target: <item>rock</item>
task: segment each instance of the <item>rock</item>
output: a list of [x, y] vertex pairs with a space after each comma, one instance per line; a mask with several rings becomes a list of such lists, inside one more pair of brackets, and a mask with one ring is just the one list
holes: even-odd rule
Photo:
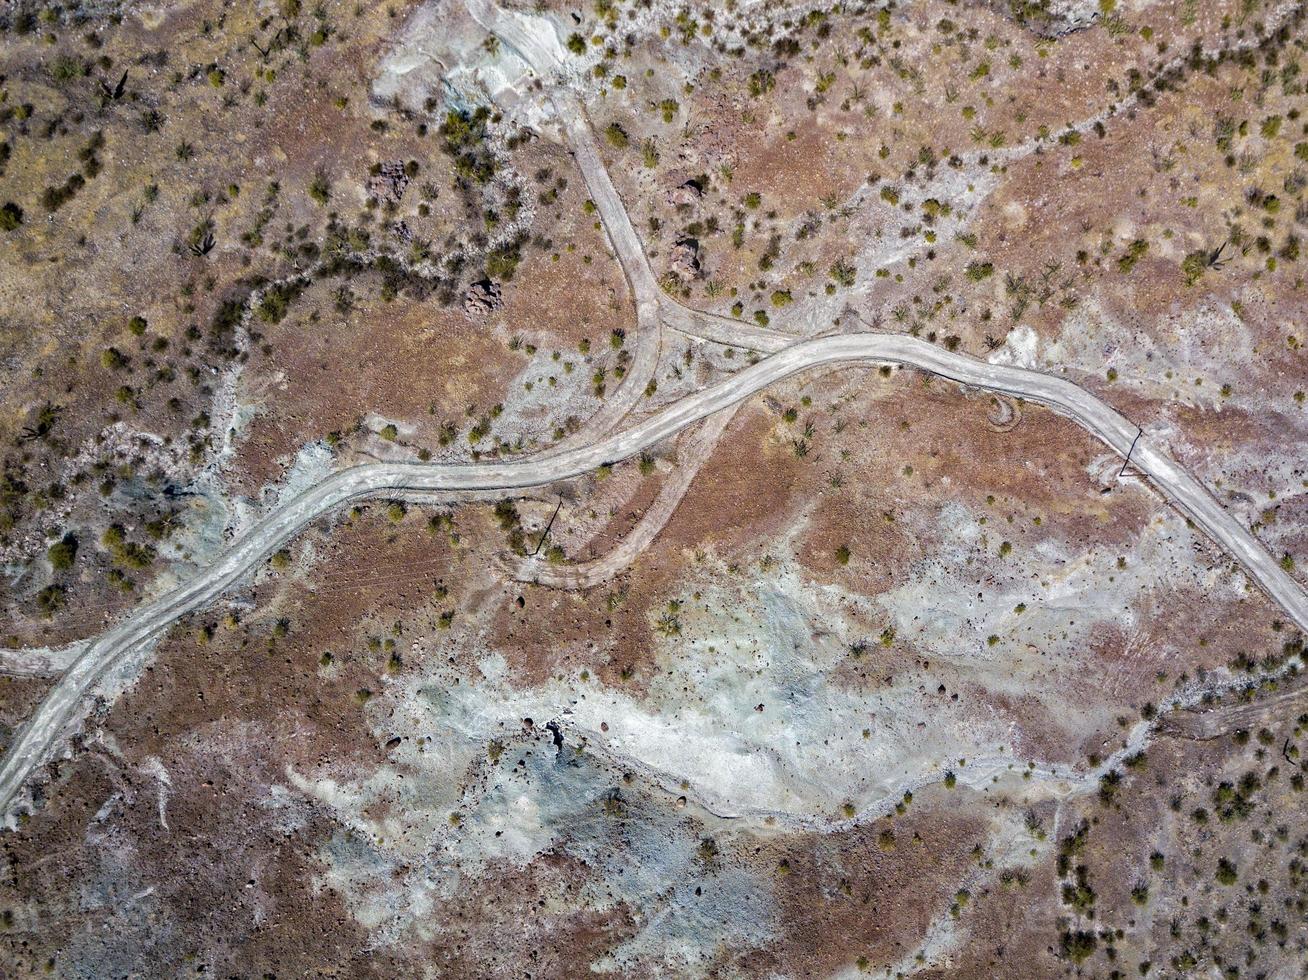
[[697, 240], [692, 238], [683, 238], [674, 245], [669, 254], [669, 270], [685, 279], [692, 279], [699, 275], [700, 269], [698, 254], [699, 245]]
[[693, 205], [699, 202], [703, 193], [702, 187], [698, 181], [692, 179], [686, 181], [668, 193], [668, 203], [673, 206]]
[[464, 298], [464, 306], [465, 312], [472, 316], [483, 317], [490, 313], [500, 309], [503, 305], [500, 286], [489, 279], [485, 279], [474, 283], [468, 288]]
[[398, 202], [402, 197], [410, 181], [404, 162], [400, 161], [391, 161], [380, 164], [378, 172], [370, 176], [367, 185], [368, 194], [379, 197], [389, 197]]

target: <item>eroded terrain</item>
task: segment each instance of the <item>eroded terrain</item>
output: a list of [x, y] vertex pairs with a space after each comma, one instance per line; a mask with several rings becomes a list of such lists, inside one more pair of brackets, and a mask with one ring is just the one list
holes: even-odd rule
[[0, 975], [115, 976], [1298, 976], [1308, 959], [1303, 677], [1308, 489], [1302, 243], [1308, 225], [1303, 6], [1254, 0], [802, 5], [627, 3], [194, 3], [15, 5], [6, 13], [0, 88], [0, 441], [0, 672]]

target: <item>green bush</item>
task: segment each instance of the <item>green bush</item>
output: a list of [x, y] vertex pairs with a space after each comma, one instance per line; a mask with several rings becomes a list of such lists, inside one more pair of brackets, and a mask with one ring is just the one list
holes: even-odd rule
[[852, 264], [844, 260], [839, 260], [830, 267], [829, 272], [830, 277], [839, 285], [847, 288], [853, 286], [856, 276], [856, 269]]
[[287, 315], [290, 305], [298, 296], [301, 290], [301, 286], [297, 284], [279, 284], [268, 287], [264, 292], [260, 300], [257, 310], [260, 319], [269, 324], [277, 324]]
[[66, 590], [60, 585], [52, 584], [43, 589], [37, 596], [38, 606], [45, 617], [50, 618], [66, 604]]
[[1187, 285], [1192, 285], [1202, 277], [1209, 265], [1209, 253], [1202, 248], [1191, 252], [1186, 255], [1181, 264], [1181, 268]]
[[115, 347], [109, 347], [102, 352], [101, 357], [101, 363], [103, 367], [109, 370], [119, 370], [124, 368], [128, 365], [129, 359], [120, 351]]
[[326, 205], [330, 199], [331, 191], [331, 186], [325, 174], [318, 172], [308, 187], [308, 192], [311, 198], [321, 205]]
[[149, 567], [155, 559], [156, 553], [152, 547], [127, 540], [125, 531], [121, 525], [115, 524], [106, 529], [101, 538], [101, 544], [110, 554], [115, 564], [127, 568], [139, 570]]
[[74, 173], [68, 177], [63, 185], [58, 187], [52, 186], [45, 188], [41, 196], [42, 203], [46, 210], [52, 212], [56, 211], [75, 196], [78, 191], [84, 186], [85, 180], [80, 173]]
[[608, 143], [616, 149], [625, 149], [629, 144], [629, 138], [622, 126], [613, 121], [605, 130], [605, 136]]
[[486, 256], [485, 269], [487, 277], [496, 280], [506, 281], [511, 280], [521, 259], [519, 245], [515, 243], [502, 246], [493, 250]]
[[78, 539], [71, 533], [66, 533], [61, 540], [50, 546], [47, 552], [47, 556], [56, 571], [68, 571], [73, 565], [78, 548]]
[[1063, 932], [1061, 939], [1061, 948], [1063, 957], [1079, 964], [1091, 955], [1097, 947], [1097, 940], [1093, 932], [1085, 931]]
[[1149, 246], [1145, 240], [1137, 239], [1128, 246], [1126, 252], [1118, 258], [1117, 264], [1120, 272], [1124, 274], [1131, 272], [1139, 260], [1147, 253]]
[[462, 179], [481, 184], [487, 182], [495, 173], [495, 161], [486, 145], [487, 127], [491, 114], [488, 108], [482, 106], [469, 113], [450, 109], [439, 129], [444, 152], [453, 158], [455, 172]]
[[86, 73], [86, 65], [80, 58], [70, 55], [61, 55], [54, 59], [50, 69], [50, 73], [53, 80], [60, 84], [83, 77]]

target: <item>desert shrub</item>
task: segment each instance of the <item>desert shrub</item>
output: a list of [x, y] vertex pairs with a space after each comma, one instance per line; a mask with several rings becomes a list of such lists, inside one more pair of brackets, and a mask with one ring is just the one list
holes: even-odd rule
[[78, 539], [71, 533], [66, 533], [61, 540], [50, 546], [47, 552], [47, 556], [53, 568], [57, 571], [68, 571], [73, 565], [78, 548]]
[[321, 205], [327, 205], [331, 195], [331, 186], [325, 174], [319, 170], [309, 185], [308, 192], [311, 198]]
[[853, 286], [856, 276], [856, 268], [846, 260], [839, 260], [830, 267], [829, 272], [831, 279], [841, 286], [847, 288]]
[[1117, 264], [1119, 271], [1125, 274], [1131, 272], [1140, 259], [1147, 253], [1149, 246], [1145, 240], [1137, 239], [1128, 246], [1126, 252], [1118, 258]]
[[83, 77], [87, 71], [85, 61], [73, 55], [60, 55], [54, 59], [50, 67], [50, 76], [56, 83], [61, 84]]
[[66, 604], [67, 594], [63, 586], [52, 584], [42, 589], [37, 596], [37, 605], [45, 617], [50, 618]]
[[485, 260], [485, 269], [487, 277], [496, 280], [506, 281], [511, 280], [521, 259], [520, 243], [512, 242], [501, 246], [489, 252]]
[[79, 173], [74, 173], [60, 186], [49, 186], [43, 190], [41, 198], [42, 205], [50, 212], [56, 211], [75, 196], [85, 183], [84, 177]]
[[610, 145], [617, 149], [625, 149], [629, 144], [629, 138], [622, 126], [613, 121], [605, 130], [605, 138]]
[[109, 370], [120, 370], [126, 367], [130, 360], [119, 350], [115, 347], [110, 346], [103, 351], [100, 358], [102, 366]]
[[1092, 931], [1065, 931], [1061, 937], [1061, 952], [1063, 957], [1079, 964], [1091, 955], [1097, 947], [1097, 939]]
[[456, 175], [462, 180], [480, 184], [486, 183], [494, 174], [497, 167], [487, 145], [488, 127], [491, 112], [483, 105], [470, 112], [457, 110], [450, 110], [439, 128], [444, 152], [453, 158]]
[[289, 311], [290, 305], [298, 296], [303, 287], [298, 283], [276, 283], [266, 288], [261, 295], [256, 311], [261, 320], [269, 324], [276, 324], [282, 321]]
[[101, 544], [110, 554], [115, 564], [130, 569], [140, 570], [149, 567], [153, 562], [156, 556], [154, 549], [148, 545], [143, 545], [128, 540], [124, 529], [121, 525], [115, 524], [105, 530], [101, 537]]

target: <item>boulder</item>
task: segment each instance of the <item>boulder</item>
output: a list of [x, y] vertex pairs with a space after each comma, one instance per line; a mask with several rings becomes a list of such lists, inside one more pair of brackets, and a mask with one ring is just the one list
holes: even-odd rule
[[388, 197], [398, 202], [402, 197], [410, 181], [405, 165], [403, 161], [391, 161], [380, 164], [378, 173], [370, 175], [367, 186], [368, 193], [379, 198]]
[[701, 200], [703, 193], [702, 187], [698, 181], [692, 179], [686, 181], [668, 193], [668, 201], [671, 206], [694, 205]]
[[669, 270], [685, 279], [692, 279], [698, 276], [700, 269], [700, 263], [698, 255], [699, 247], [698, 240], [691, 238], [682, 238], [674, 245], [669, 254]]
[[474, 283], [466, 291], [464, 298], [464, 306], [465, 312], [472, 316], [483, 317], [501, 308], [503, 304], [500, 286], [489, 279], [485, 279]]

